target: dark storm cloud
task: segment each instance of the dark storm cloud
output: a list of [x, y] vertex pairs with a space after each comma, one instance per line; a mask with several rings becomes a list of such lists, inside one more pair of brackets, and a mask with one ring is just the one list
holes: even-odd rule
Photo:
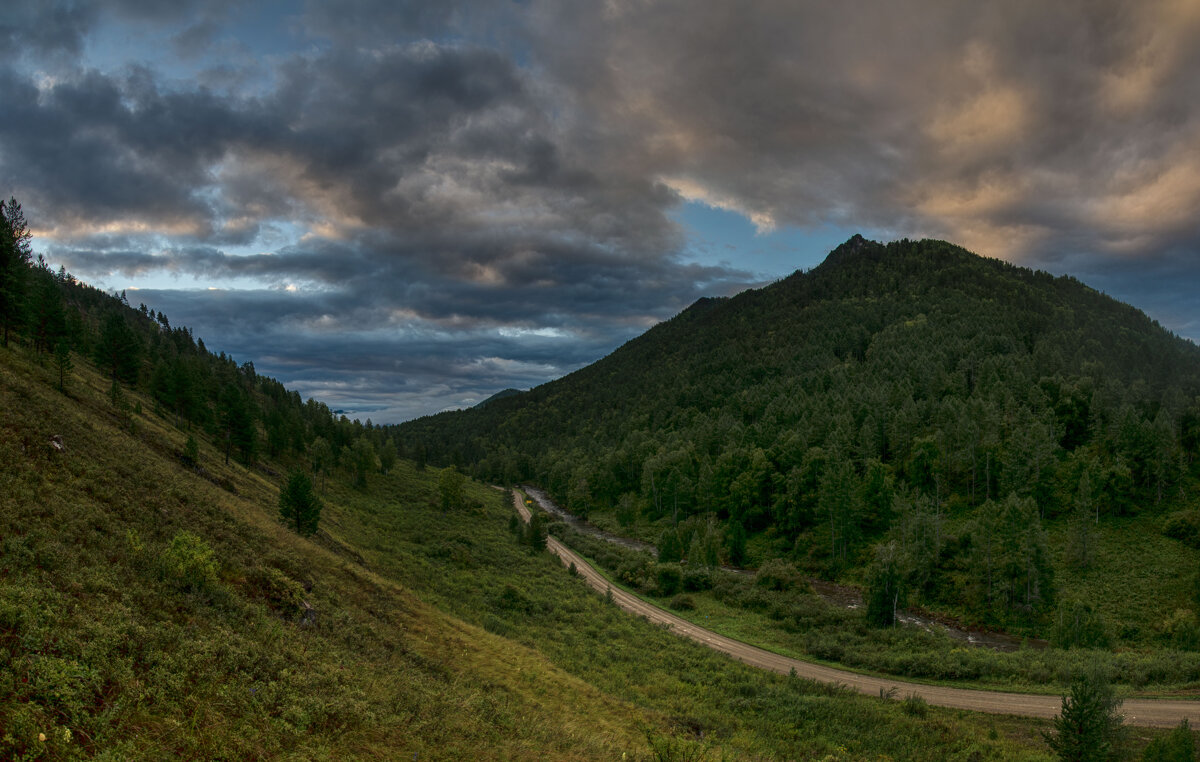
[[81, 51], [85, 35], [92, 25], [95, 17], [94, 10], [83, 4], [52, 1], [48, 2], [9, 4], [0, 15], [0, 60], [17, 57], [23, 53], [34, 56], [77, 55]]
[[376, 421], [404, 419], [480, 401], [503, 387], [529, 387], [582, 366], [614, 348], [609, 336], [521, 334], [496, 325], [442, 326], [407, 317], [380, 326], [378, 311], [364, 307], [353, 294], [304, 295], [277, 291], [144, 291], [131, 293], [131, 301], [141, 301], [169, 315], [173, 324], [189, 325], [211, 350], [227, 352], [240, 362], [252, 359], [258, 372], [270, 374], [306, 396], [316, 396], [334, 408], [362, 418], [373, 416]]
[[[253, 34], [230, 24], [240, 6], [223, 2], [123, 2], [41, 4], [0, 21], [10, 66], [0, 69], [0, 180], [22, 199], [53, 260], [106, 283], [174, 275], [185, 289], [200, 281], [257, 288], [253, 293], [143, 291], [173, 318], [298, 380], [349, 401], [355, 384], [371, 395], [404, 385], [406, 412], [420, 408], [420, 384], [437, 406], [544, 379], [596, 357], [702, 295], [731, 292], [752, 279], [744, 270], [683, 264], [685, 234], [669, 216], [684, 198], [735, 211], [761, 227], [830, 224], [897, 236], [936, 235], [984, 253], [1073, 274], [1149, 310], [1180, 333], [1200, 335], [1195, 309], [1161, 282], [1197, 283], [1200, 190], [1200, 15], [1189, 2], [1022, 2], [966, 7], [929, 0], [861, 5], [621, 0], [515, 3], [358, 1], [297, 3], [278, 12], [276, 38], [295, 41], [291, 52], [253, 56]], [[160, 32], [164, 50], [196, 69], [194, 79], [147, 68], [145, 52], [131, 51], [123, 65], [94, 67], [81, 57], [100, 29], [128, 23]]]

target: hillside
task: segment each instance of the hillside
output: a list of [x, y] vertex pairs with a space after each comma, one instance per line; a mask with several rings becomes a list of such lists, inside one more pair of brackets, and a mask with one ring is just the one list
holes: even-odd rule
[[[369, 424], [331, 419], [319, 403], [304, 402], [244, 364], [208, 354], [187, 330], [62, 277], [35, 271], [33, 283], [60, 288], [68, 331], [39, 343], [36, 321], [22, 319], [0, 351], [0, 757], [8, 759], [539, 759], [804, 758], [1045, 759], [1037, 724], [932, 709], [916, 702], [885, 702], [750, 669], [620, 612], [544, 554], [533, 553], [510, 532], [511, 502], [504, 492], [470, 482], [447, 503], [443, 473], [388, 455], [388, 445]], [[285, 473], [298, 466], [312, 471], [325, 505], [317, 534], [304, 539], [283, 526], [277, 504]], [[106, 325], [123, 364], [95, 367], [87, 357], [104, 356]], [[299, 422], [293, 436], [272, 442], [279, 420]], [[46, 345], [66, 348], [66, 363], [52, 359]]]
[[[1177, 536], [1195, 517], [1191, 497], [1200, 445], [1200, 348], [1170, 334], [1143, 314], [1076, 281], [985, 259], [941, 241], [875, 243], [856, 236], [835, 250], [818, 268], [731, 298], [703, 300], [592, 365], [557, 381], [477, 409], [442, 414], [401, 425], [396, 438], [440, 463], [466, 463], [483, 479], [538, 482], [572, 509], [688, 554], [715, 519], [720, 559], [737, 565], [783, 556], [818, 574], [855, 580], [898, 578], [906, 600], [992, 625], [1043, 634], [1063, 597], [1091, 590], [1079, 580], [1111, 560], [1096, 555], [1096, 535], [1135, 517], [1177, 513]], [[1174, 568], [1169, 592], [1145, 618], [1158, 620], [1187, 605], [1186, 583], [1196, 572]], [[1150, 635], [1143, 629], [1125, 633], [1136, 642]]]

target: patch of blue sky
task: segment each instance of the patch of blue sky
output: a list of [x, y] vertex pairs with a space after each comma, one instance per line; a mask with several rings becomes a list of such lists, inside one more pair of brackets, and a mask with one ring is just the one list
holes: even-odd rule
[[[157, 19], [139, 21], [117, 16], [104, 17], [90, 30], [82, 63], [107, 74], [120, 73], [132, 65], [143, 65], [153, 70], [160, 78], [160, 84], [175, 81], [186, 87], [193, 86], [201, 72], [232, 66], [249, 71], [265, 61], [317, 46], [313, 40], [307, 39], [296, 20], [303, 9], [298, 0], [279, 0], [274, 2], [258, 2], [235, 6], [226, 14], [213, 18], [211, 29], [202, 29], [203, 23], [191, 17], [174, 22]], [[242, 82], [243, 86], [260, 91], [270, 86], [269, 77], [263, 79], [264, 70]], [[201, 30], [198, 40], [189, 47], [177, 44], [177, 40], [192, 30]]]
[[738, 212], [714, 207], [700, 201], [686, 201], [673, 212], [674, 219], [684, 228], [687, 240], [682, 255], [683, 261], [712, 266], [728, 266], [747, 271], [761, 281], [774, 281], [801, 269], [807, 270], [821, 263], [829, 252], [858, 232], [870, 238], [869, 232], [829, 224], [808, 228], [781, 225], [770, 231], [759, 231], [751, 220]]

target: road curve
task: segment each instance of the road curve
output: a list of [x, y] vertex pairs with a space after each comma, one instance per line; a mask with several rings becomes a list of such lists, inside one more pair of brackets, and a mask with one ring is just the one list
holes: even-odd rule
[[[749, 665], [783, 674], [794, 672], [801, 677], [827, 683], [842, 684], [861, 693], [876, 696], [889, 692], [899, 696], [918, 695], [931, 705], [991, 713], [1053, 719], [1061, 710], [1061, 697], [969, 689], [922, 684], [860, 674], [783, 656], [719, 634], [694, 624], [612, 585], [583, 558], [551, 536], [546, 545], [568, 567], [572, 564], [589, 585], [601, 593], [610, 593], [615, 604], [627, 611], [669, 628], [673, 632], [728, 655]], [[1174, 727], [1186, 718], [1193, 727], [1200, 725], [1200, 701], [1180, 700], [1126, 699], [1121, 708], [1127, 724], [1154, 727]], [[530, 514], [521, 497], [521, 493], [514, 491], [514, 506], [524, 521], [529, 522]]]

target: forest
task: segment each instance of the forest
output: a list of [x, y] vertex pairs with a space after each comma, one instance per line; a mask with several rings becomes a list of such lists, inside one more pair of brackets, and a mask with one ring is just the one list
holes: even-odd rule
[[869, 581], [897, 602], [953, 605], [989, 624], [1012, 627], [1045, 624], [1057, 601], [1046, 522], [1068, 524], [1068, 568], [1084, 570], [1093, 559], [1095, 527], [1120, 517], [1159, 511], [1169, 534], [1193, 545], [1200, 541], [1200, 523], [1188, 500], [1200, 448], [1200, 349], [1133, 309], [1077, 281], [981, 257], [941, 240], [872, 242], [855, 235], [810, 271], [725, 299], [703, 299], [597, 362], [557, 381], [471, 409], [423, 418], [397, 427], [398, 441], [438, 463], [459, 465], [485, 481], [537, 483], [579, 515], [601, 510], [638, 535], [691, 562], [742, 565], [782, 557], [816, 574]]

